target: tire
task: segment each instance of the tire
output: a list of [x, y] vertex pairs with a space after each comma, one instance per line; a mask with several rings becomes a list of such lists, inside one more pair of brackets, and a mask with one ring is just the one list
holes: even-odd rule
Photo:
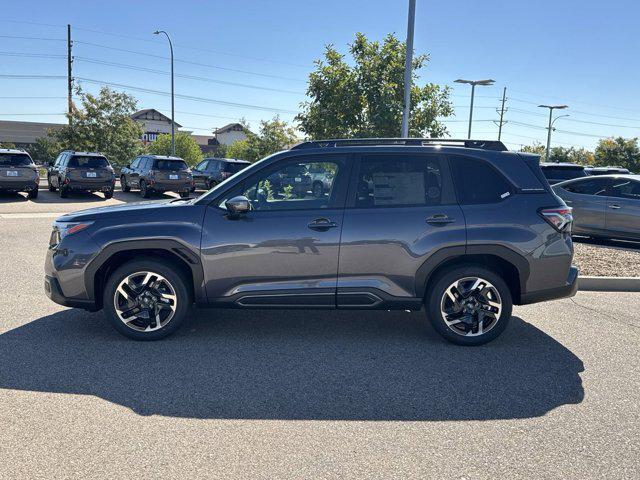
[[51, 179], [48, 175], [47, 180], [48, 184], [48, 188], [49, 192], [54, 192], [56, 191], [56, 187], [52, 185], [51, 180]]
[[[184, 274], [171, 263], [156, 258], [145, 257], [125, 263], [112, 273], [105, 282], [103, 301], [105, 315], [115, 329], [124, 336], [136, 340], [157, 340], [167, 337], [179, 329], [188, 317], [191, 310], [193, 301]], [[141, 285], [148, 272], [152, 275], [150, 283], [154, 283], [162, 278], [160, 289], [150, 289], [157, 304], [162, 301], [175, 302], [172, 306], [156, 311], [144, 298], [140, 300], [141, 294], [138, 290], [138, 303], [128, 300], [118, 291], [119, 285], [130, 277], [134, 285]], [[131, 307], [128, 311], [146, 306], [141, 312], [150, 318], [138, 318], [134, 315], [134, 319], [127, 323], [120, 317], [129, 318], [125, 309]], [[175, 298], [175, 301], [170, 298], [158, 300], [162, 292]], [[161, 312], [160, 323], [154, 317], [157, 312]], [[119, 313], [115, 306], [117, 301], [120, 308]], [[144, 331], [146, 327], [152, 330]], [[129, 290], [129, 294], [134, 292]]]
[[313, 185], [312, 190], [313, 196], [316, 198], [321, 198], [324, 192], [324, 188], [321, 182], [315, 182]]
[[27, 193], [27, 197], [30, 199], [36, 199], [38, 196], [38, 190], [37, 188], [28, 192]]
[[130, 192], [130, 187], [127, 183], [126, 178], [123, 174], [120, 179], [121, 187], [122, 191], [126, 193], [126, 192]]
[[140, 185], [140, 193], [141, 197], [146, 199], [150, 198], [151, 194], [147, 186], [146, 181], [142, 180], [139, 185]]
[[114, 190], [113, 189], [103, 192], [104, 196], [104, 199], [107, 200], [113, 198], [114, 192]]
[[68, 189], [63, 186], [60, 186], [59, 190], [59, 194], [60, 198], [68, 198]]
[[[447, 340], [457, 345], [472, 346], [482, 345], [497, 338], [506, 328], [512, 313], [512, 295], [507, 285], [499, 274], [481, 265], [467, 265], [454, 267], [440, 273], [429, 284], [425, 305], [428, 317], [436, 331]], [[468, 293], [477, 280], [481, 282], [473, 295]], [[448, 291], [461, 300], [456, 302], [448, 295]], [[481, 309], [491, 310], [492, 315], [486, 315]], [[445, 314], [449, 318], [449, 322], [445, 321]], [[486, 285], [482, 289], [482, 281]], [[479, 331], [481, 325], [484, 332]], [[479, 321], [481, 315], [483, 321]]]
[[210, 182], [209, 180], [207, 187], [208, 187], [207, 190], [210, 190], [214, 188], [216, 184], [216, 182], [212, 180]]
[[189, 198], [190, 194], [189, 192], [179, 192], [179, 196], [182, 198]]

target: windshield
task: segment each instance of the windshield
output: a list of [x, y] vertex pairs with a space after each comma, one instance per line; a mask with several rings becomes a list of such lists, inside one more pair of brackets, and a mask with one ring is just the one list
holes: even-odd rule
[[246, 163], [242, 163], [235, 162], [231, 163], [227, 163], [224, 167], [224, 172], [236, 173], [247, 167], [250, 164]]
[[171, 171], [176, 171], [187, 170], [188, 168], [187, 164], [182, 160], [165, 160], [155, 159], [154, 169], [160, 170]]
[[77, 168], [105, 168], [109, 166], [107, 159], [105, 157], [83, 156], [75, 156], [70, 159], [68, 163], [68, 167]]
[[587, 174], [584, 169], [578, 168], [544, 168], [543, 170], [544, 176], [548, 179], [567, 180], [587, 176]]
[[32, 163], [31, 158], [26, 154], [0, 154], [0, 166], [30, 166]]

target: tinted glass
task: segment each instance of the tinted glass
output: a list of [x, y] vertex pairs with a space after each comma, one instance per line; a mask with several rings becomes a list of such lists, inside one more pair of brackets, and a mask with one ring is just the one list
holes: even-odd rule
[[109, 165], [107, 160], [105, 157], [81, 156], [74, 156], [69, 159], [67, 166], [73, 168], [104, 168]]
[[543, 167], [542, 170], [544, 174], [547, 179], [564, 180], [568, 180], [576, 178], [584, 177], [588, 175], [582, 168], [565, 168]]
[[357, 187], [356, 207], [426, 206], [431, 205], [441, 205], [443, 196], [443, 178], [441, 164], [441, 160], [437, 157], [402, 155], [374, 155], [363, 157], [360, 164], [360, 169], [357, 180]]
[[197, 170], [202, 171], [206, 170], [210, 162], [207, 160], [201, 162], [194, 168]]
[[249, 164], [240, 163], [232, 162], [228, 162], [224, 164], [224, 170], [225, 172], [236, 173], [242, 170], [248, 166]]
[[171, 171], [179, 171], [188, 169], [187, 163], [182, 160], [170, 160], [156, 159], [153, 168], [158, 170]]
[[0, 154], [0, 166], [28, 166], [32, 164], [31, 158], [25, 154]]
[[572, 182], [561, 187], [568, 192], [589, 195], [598, 195], [602, 196], [606, 194], [608, 179], [594, 178]]
[[484, 161], [467, 157], [457, 156], [451, 156], [452, 161], [451, 165], [454, 176], [458, 198], [461, 204], [479, 204], [496, 203], [501, 201], [509, 196], [513, 189], [504, 177], [500, 174], [490, 165]]
[[131, 164], [130, 168], [134, 169], [138, 167], [140, 163], [140, 158], [136, 158]]
[[640, 200], [640, 182], [624, 179], [614, 179], [611, 189], [610, 196], [614, 197], [630, 199], [635, 200]]

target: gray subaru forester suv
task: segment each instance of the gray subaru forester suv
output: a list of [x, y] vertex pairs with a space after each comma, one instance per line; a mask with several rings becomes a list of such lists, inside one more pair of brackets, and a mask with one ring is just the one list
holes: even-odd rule
[[[58, 304], [95, 311], [101, 309], [120, 333], [137, 340], [158, 340], [177, 330], [189, 316], [193, 304], [212, 307], [389, 310], [424, 310], [435, 328], [446, 340], [463, 345], [480, 345], [497, 337], [506, 328], [514, 304], [525, 304], [574, 295], [579, 271], [572, 266], [571, 211], [551, 190], [540, 169], [538, 156], [506, 151], [503, 144], [495, 141], [435, 139], [362, 139], [307, 142], [268, 157], [233, 176], [197, 199], [134, 204], [87, 210], [59, 217], [54, 223], [45, 265], [45, 291]], [[325, 171], [330, 183], [321, 194], [300, 187], [296, 176], [285, 176], [291, 184], [274, 187], [269, 179], [281, 172], [301, 168]]]

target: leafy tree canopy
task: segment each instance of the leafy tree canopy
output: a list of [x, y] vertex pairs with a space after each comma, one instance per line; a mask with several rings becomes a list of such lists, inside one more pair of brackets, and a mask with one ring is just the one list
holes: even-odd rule
[[142, 126], [130, 118], [136, 110], [136, 102], [135, 98], [123, 92], [117, 92], [103, 86], [97, 96], [83, 92], [80, 88], [76, 89], [76, 93], [80, 98], [81, 108], [74, 108], [69, 116], [72, 125], [66, 125], [61, 128], [52, 129], [49, 133], [49, 139], [60, 144], [61, 148], [82, 151], [100, 152], [104, 154], [116, 165], [124, 164], [141, 152], [142, 148], [140, 141], [142, 130]]
[[[400, 136], [404, 97], [404, 84], [405, 44], [390, 33], [383, 42], [369, 41], [363, 33], [358, 33], [348, 49], [353, 61], [349, 62], [331, 44], [326, 47], [324, 58], [315, 62], [316, 68], [309, 76], [307, 94], [311, 100], [301, 104], [302, 111], [296, 118], [302, 131], [310, 138], [395, 137]], [[430, 83], [423, 86], [416, 84], [419, 78], [418, 71], [430, 61], [428, 55], [416, 55], [413, 60], [412, 69], [410, 137], [441, 137], [447, 134], [446, 127], [436, 119], [453, 115], [454, 111], [449, 99], [449, 88]]]
[[621, 166], [628, 169], [633, 172], [640, 172], [640, 150], [637, 138], [626, 139], [621, 136], [616, 138], [608, 138], [600, 140], [595, 150], [595, 164], [598, 166]]
[[[175, 147], [176, 153], [175, 155], [185, 160], [190, 166], [194, 166], [204, 158], [201, 150], [195, 139], [189, 134], [185, 132], [176, 132], [175, 137]], [[148, 150], [150, 154], [171, 156], [171, 134], [163, 134], [158, 136], [156, 140], [149, 145]]]
[[298, 141], [294, 128], [287, 124], [277, 116], [270, 120], [261, 122], [258, 135], [250, 132], [247, 125], [247, 139], [233, 142], [226, 150], [226, 157], [233, 158], [248, 160], [253, 162], [272, 154], [290, 147]]

